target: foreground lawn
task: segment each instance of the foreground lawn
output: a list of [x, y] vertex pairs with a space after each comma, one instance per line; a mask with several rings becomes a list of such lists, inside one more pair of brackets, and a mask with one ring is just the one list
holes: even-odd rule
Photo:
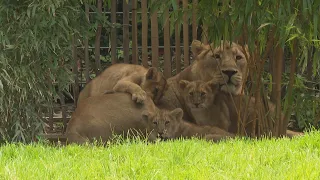
[[291, 139], [275, 139], [259, 141], [250, 140], [234, 140], [215, 144], [201, 140], [185, 140], [162, 142], [148, 145], [142, 142], [126, 143], [107, 147], [87, 146], [77, 146], [55, 147], [47, 145], [35, 144], [31, 145], [9, 144], [0, 147], [0, 179], [95, 179], [204, 179], [316, 179], [320, 178], [320, 132], [313, 132], [302, 137]]

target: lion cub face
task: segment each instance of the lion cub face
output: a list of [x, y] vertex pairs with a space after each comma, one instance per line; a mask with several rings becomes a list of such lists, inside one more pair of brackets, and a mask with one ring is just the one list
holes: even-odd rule
[[156, 104], [157, 104], [164, 94], [167, 89], [168, 89], [167, 84], [167, 82], [162, 73], [157, 70], [156, 68], [152, 67], [150, 68], [149, 68], [146, 74], [141, 85], [141, 87], [154, 102]]
[[214, 81], [205, 82], [201, 81], [195, 81], [191, 82], [184, 80], [179, 81], [180, 88], [182, 91], [182, 95], [188, 107], [193, 108], [208, 108], [213, 102], [216, 94], [217, 94], [219, 85], [215, 84]]
[[159, 138], [164, 140], [174, 138], [180, 123], [182, 120], [183, 115], [183, 111], [180, 107], [171, 111], [163, 110], [159, 110], [159, 109], [153, 112], [151, 111], [143, 111], [142, 114], [142, 119], [145, 123], [147, 125], [147, 129], [151, 132], [148, 139], [153, 140]]
[[229, 92], [235, 95], [240, 94], [241, 92], [244, 79], [245, 79], [247, 67], [247, 61], [246, 54], [249, 58], [249, 54], [247, 46], [243, 47], [235, 43], [231, 43], [226, 41], [222, 42], [217, 48], [213, 44], [209, 45], [205, 45], [199, 41], [195, 40], [192, 44], [192, 49], [193, 53], [196, 58], [202, 69], [211, 67], [212, 71], [211, 78], [219, 82], [221, 90], [225, 92]]

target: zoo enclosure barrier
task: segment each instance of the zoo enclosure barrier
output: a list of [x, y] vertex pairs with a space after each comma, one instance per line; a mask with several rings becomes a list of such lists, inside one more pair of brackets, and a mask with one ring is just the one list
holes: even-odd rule
[[[190, 65], [192, 59], [190, 55], [190, 45], [193, 39], [202, 39], [202, 42], [207, 43], [205, 36], [207, 27], [204, 25], [200, 26], [196, 20], [196, 8], [193, 8], [192, 15], [190, 19], [184, 11], [181, 28], [179, 23], [175, 24], [174, 29], [170, 35], [169, 14], [169, 10], [162, 12], [155, 11], [150, 13], [148, 7], [150, 0], [132, 0], [127, 2], [127, 0], [112, 0], [110, 7], [103, 4], [101, 0], [97, 0], [97, 12], [91, 10], [88, 5], [84, 7], [86, 11], [87, 19], [90, 23], [90, 18], [98, 12], [103, 15], [114, 25], [121, 24], [121, 28], [113, 26], [109, 32], [100, 24], [97, 25], [96, 33], [93, 40], [87, 38], [82, 40], [82, 46], [75, 46], [76, 38], [74, 38], [72, 54], [74, 59], [72, 72], [74, 73], [74, 83], [70, 85], [70, 90], [73, 98], [67, 97], [64, 93], [59, 93], [60, 101], [49, 108], [49, 113], [45, 118], [46, 126], [44, 136], [50, 139], [63, 138], [67, 125], [72, 113], [75, 109], [80, 90], [95, 76], [102, 72], [106, 67], [116, 63], [125, 63], [140, 64], [146, 67], [159, 67], [163, 72], [165, 77], [168, 78], [180, 72], [184, 68]], [[197, 6], [198, 0], [176, 0], [177, 5], [186, 9], [191, 3], [193, 7]], [[159, 15], [163, 13], [165, 21], [162, 28], [159, 29], [159, 23], [161, 23]]]

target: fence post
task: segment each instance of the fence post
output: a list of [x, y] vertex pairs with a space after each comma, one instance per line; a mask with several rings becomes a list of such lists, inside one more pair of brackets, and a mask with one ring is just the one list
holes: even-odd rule
[[148, 67], [148, 46], [148, 23], [147, 6], [147, 0], [141, 0], [142, 23], [142, 64], [144, 67]]
[[165, 78], [167, 78], [171, 77], [171, 61], [170, 44], [170, 31], [169, 14], [168, 10], [167, 8], [164, 12], [165, 23], [164, 26], [164, 74]]
[[116, 0], [112, 0], [111, 3], [111, 22], [113, 26], [111, 30], [111, 58], [112, 64], [118, 63], [117, 62], [117, 53], [116, 49], [117, 45], [117, 31], [115, 26], [116, 22], [116, 7], [117, 3]]
[[123, 55], [124, 61], [125, 63], [129, 63], [129, 12], [128, 7], [127, 0], [123, 0]]
[[137, 28], [137, 0], [132, 0], [132, 63], [134, 64], [138, 64], [138, 50], [137, 45], [138, 47], [137, 35], [138, 37]]
[[[99, 75], [101, 70], [100, 52], [100, 43], [102, 27], [102, 24], [99, 23], [97, 26], [95, 41], [95, 62], [96, 66], [95, 67], [96, 75]], [[97, 6], [98, 14], [101, 15], [102, 15], [102, 0], [97, 0]]]
[[[181, 52], [180, 37], [181, 39], [180, 34], [181, 30], [178, 22], [176, 23], [175, 24], [175, 56], [176, 70], [176, 74], [180, 73], [181, 71]], [[179, 6], [180, 0], [175, 1], [177, 2], [177, 6]]]
[[155, 67], [159, 67], [159, 41], [158, 24], [158, 12], [155, 10], [151, 16], [151, 37], [152, 55], [152, 66]]
[[[90, 80], [89, 72], [90, 68], [89, 54], [89, 50], [88, 37], [85, 37], [84, 43], [84, 47], [85, 63], [85, 74], [86, 84], [88, 84]], [[89, 14], [89, 7], [87, 3], [86, 2], [85, 7], [86, 16], [88, 23], [90, 23]]]
[[184, 57], [184, 68], [186, 68], [188, 67], [190, 63], [189, 62], [189, 35], [188, 24], [188, 20], [187, 11], [186, 13], [188, 6], [188, 0], [183, 0], [183, 31], [183, 35]]

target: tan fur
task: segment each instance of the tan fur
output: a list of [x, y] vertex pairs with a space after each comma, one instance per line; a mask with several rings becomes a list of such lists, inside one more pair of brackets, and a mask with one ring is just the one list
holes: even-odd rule
[[165, 124], [171, 117], [169, 112], [164, 110], [159, 110], [154, 104], [152, 100], [148, 97], [145, 100], [143, 104], [139, 104], [132, 101], [129, 94], [125, 93], [112, 93], [110, 94], [105, 94], [97, 96], [93, 96], [86, 99], [80, 103], [73, 114], [66, 131], [67, 138], [69, 143], [78, 143], [80, 144], [97, 139], [105, 142], [111, 139], [113, 134], [118, 135], [122, 135], [125, 137], [137, 136], [148, 137], [149, 140], [155, 140], [159, 134], [164, 138], [166, 138], [167, 134], [170, 130], [165, 129]]
[[105, 70], [98, 76], [92, 80], [85, 87], [80, 93], [78, 101], [78, 104], [84, 100], [89, 97], [94, 96], [100, 95], [106, 92], [114, 91], [117, 92], [129, 92], [132, 96], [132, 100], [139, 102], [142, 102], [146, 99], [147, 95], [153, 99], [156, 104], [160, 100], [167, 88], [166, 80], [161, 72], [160, 72], [155, 68], [150, 68], [148, 69], [144, 67], [139, 65], [127, 64], [119, 64], [115, 64], [111, 66]]
[[158, 137], [164, 139], [172, 139], [180, 137], [185, 137], [187, 138], [195, 136], [200, 137], [216, 141], [228, 137], [234, 137], [234, 135], [215, 127], [199, 126], [182, 121], [183, 112], [182, 109], [178, 108], [171, 111], [158, 109], [153, 103], [151, 99], [147, 98], [144, 104], [137, 104], [132, 101], [129, 94], [123, 93], [114, 93], [112, 94], [106, 94], [99, 96], [90, 97], [83, 101], [77, 108], [73, 114], [66, 131], [68, 143], [76, 143], [80, 144], [92, 141], [95, 139], [105, 142], [112, 139], [113, 135], [123, 135], [127, 137], [131, 135], [139, 135], [143, 137], [147, 136], [149, 140], [153, 141]]
[[[179, 84], [180, 80], [184, 80], [191, 81], [201, 80], [206, 82], [214, 79], [217, 83], [221, 85], [221, 89], [224, 91], [230, 90], [231, 94], [238, 94], [241, 92], [242, 84], [242, 77], [243, 71], [247, 69], [247, 62], [246, 58], [245, 53], [248, 54], [241, 46], [233, 42], [231, 46], [226, 43], [214, 48], [213, 44], [209, 45], [205, 45], [197, 40], [193, 40], [191, 47], [192, 51], [195, 61], [191, 65], [175, 76], [168, 79], [167, 81], [169, 86], [168, 90], [160, 102], [158, 106], [164, 108], [171, 109], [178, 108], [182, 108], [184, 111], [184, 119], [188, 121], [194, 122], [195, 121], [191, 113], [188, 109], [180, 93], [181, 91]], [[223, 71], [227, 73], [231, 71], [233, 72], [238, 69], [236, 73], [230, 78], [230, 83], [227, 75], [220, 75], [219, 65]], [[221, 58], [216, 58], [217, 53]], [[225, 85], [225, 80], [227, 80], [227, 85]], [[211, 47], [214, 49], [212, 53]], [[238, 60], [235, 59], [238, 57]]]
[[183, 98], [191, 112], [197, 124], [201, 125], [205, 125], [216, 126], [224, 130], [228, 131], [230, 124], [230, 116], [228, 107], [225, 102], [219, 102], [215, 104], [215, 98], [218, 92], [218, 85], [213, 81], [204, 82], [202, 81], [195, 81], [191, 82], [184, 80], [180, 80], [180, 86], [182, 93]]

